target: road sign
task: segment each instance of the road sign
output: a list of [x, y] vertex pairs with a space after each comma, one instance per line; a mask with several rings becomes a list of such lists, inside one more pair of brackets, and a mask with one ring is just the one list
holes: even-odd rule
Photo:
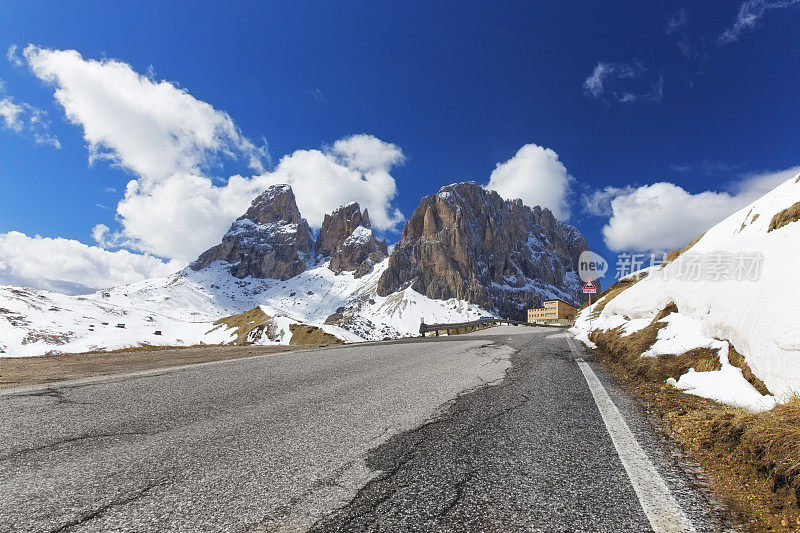
[[582, 288], [584, 294], [596, 294], [597, 292], [597, 288], [593, 281], [589, 280], [584, 284], [583, 289]]

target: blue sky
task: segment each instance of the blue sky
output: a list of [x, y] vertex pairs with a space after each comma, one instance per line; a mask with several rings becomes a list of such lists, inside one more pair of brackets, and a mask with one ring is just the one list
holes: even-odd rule
[[[585, 234], [592, 248], [611, 259], [616, 251], [675, 248], [789, 175], [798, 164], [800, 60], [800, 0], [768, 0], [689, 2], [451, 2], [242, 2], [232, 6], [209, 2], [175, 3], [142, 1], [134, 3], [81, 2], [79, 9], [62, 2], [12, 1], [0, 3], [0, 49], [12, 51], [0, 62], [1, 100], [18, 110], [0, 116], [0, 189], [0, 280], [57, 288], [62, 280], [92, 287], [165, 271], [146, 252], [179, 267], [220, 229], [193, 241], [182, 234], [163, 236], [175, 224], [201, 225], [205, 221], [190, 213], [167, 213], [180, 196], [161, 197], [174, 169], [142, 171], [137, 161], [160, 146], [148, 142], [206, 119], [227, 132], [203, 147], [181, 145], [178, 170], [211, 179], [211, 187], [225, 188], [231, 175], [271, 175], [240, 190], [229, 206], [218, 206], [208, 225], [223, 228], [256, 186], [296, 172], [329, 172], [333, 185], [340, 170], [370, 175], [376, 188], [351, 194], [377, 197], [376, 208], [387, 212], [383, 230], [390, 242], [400, 237], [397, 210], [407, 218], [423, 196], [451, 182], [472, 179], [487, 185], [497, 164], [513, 161], [493, 177], [502, 196], [526, 190], [526, 203], [560, 203], [562, 214]], [[155, 86], [163, 80], [191, 95], [190, 119], [176, 115], [184, 108], [174, 93], [164, 101], [178, 107], [137, 120], [113, 107], [129, 101], [89, 110], [107, 97], [82, 79], [85, 63], [106, 64], [125, 65]], [[116, 98], [140, 84], [120, 70], [105, 69], [103, 86]], [[322, 169], [299, 155], [281, 169], [281, 157], [315, 149], [335, 167]], [[140, 190], [121, 208], [117, 207], [130, 180], [137, 180]], [[93, 250], [72, 243], [28, 242], [35, 235], [79, 241]], [[63, 253], [82, 257], [67, 268], [52, 259]], [[357, 134], [371, 135], [337, 147], [335, 142]], [[131, 83], [115, 93], [115, 74]], [[226, 193], [216, 190], [210, 202], [224, 202]], [[307, 211], [327, 207], [307, 198]], [[89, 164], [89, 145], [101, 156]], [[52, 53], [76, 50], [78, 59]], [[123, 248], [133, 254], [107, 256]], [[53, 99], [58, 89], [67, 103]]]

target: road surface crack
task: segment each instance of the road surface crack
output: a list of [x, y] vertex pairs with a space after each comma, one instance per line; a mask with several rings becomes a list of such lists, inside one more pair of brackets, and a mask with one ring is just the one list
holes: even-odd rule
[[458, 505], [463, 500], [464, 494], [464, 487], [471, 481], [475, 474], [474, 470], [465, 473], [464, 477], [455, 483], [453, 487], [455, 492], [454, 496], [440, 511], [438, 515], [440, 517], [444, 517], [450, 514]]
[[134, 502], [147, 496], [153, 489], [171, 484], [173, 480], [160, 480], [151, 483], [135, 491], [114, 499], [94, 510], [86, 512], [62, 525], [56, 528], [51, 529], [49, 533], [61, 533], [101, 517], [108, 511], [113, 508], [126, 505]]
[[18, 398], [23, 397], [31, 397], [50, 398], [56, 400], [56, 405], [92, 405], [92, 402], [83, 402], [71, 399], [66, 396], [65, 395], [63, 390], [59, 388], [49, 388], [49, 387], [42, 390], [20, 394], [16, 394], [9, 396]]
[[34, 447], [21, 449], [0, 457], [0, 461], [4, 461], [20, 455], [41, 451], [57, 447], [62, 445], [94, 439], [100, 439], [120, 437], [131, 436], [148, 436], [156, 434], [150, 432], [131, 431], [127, 432], [108, 433], [92, 434], [87, 434], [71, 437], [50, 443]]

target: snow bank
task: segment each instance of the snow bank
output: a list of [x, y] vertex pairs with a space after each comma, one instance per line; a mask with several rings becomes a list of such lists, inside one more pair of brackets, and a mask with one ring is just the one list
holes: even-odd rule
[[[800, 290], [795, 286], [800, 255], [800, 223], [793, 223], [768, 231], [773, 216], [800, 201], [800, 176], [796, 176], [710, 229], [696, 244], [674, 261], [665, 266], [649, 270], [646, 277], [606, 302], [599, 316], [589, 324], [588, 316], [605, 298], [580, 314], [573, 330], [577, 337], [587, 343], [590, 330], [623, 327], [626, 332], [643, 327], [670, 303], [675, 303], [680, 313], [666, 318], [668, 326], [660, 331], [657, 342], [646, 354], [681, 353], [696, 347], [718, 347], [728, 341], [744, 356], [752, 371], [781, 402], [800, 390]], [[722, 370], [682, 376], [675, 384], [689, 392], [735, 405], [769, 406], [773, 400], [753, 398], [752, 391], [742, 385], [741, 372], [727, 364], [726, 354]]]

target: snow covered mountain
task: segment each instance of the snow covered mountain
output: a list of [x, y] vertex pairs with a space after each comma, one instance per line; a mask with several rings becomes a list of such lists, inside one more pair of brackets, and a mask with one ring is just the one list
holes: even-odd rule
[[[417, 236], [416, 226], [424, 216], [415, 215], [408, 221], [400, 244], [389, 257], [386, 243], [373, 235], [367, 211], [352, 202], [326, 216], [316, 240], [297, 206], [290, 186], [274, 185], [257, 197], [245, 214], [235, 221], [220, 243], [208, 250], [187, 268], [168, 277], [147, 280], [82, 296], [70, 296], [42, 290], [18, 287], [0, 287], [0, 355], [22, 356], [110, 349], [139, 345], [180, 345], [232, 343], [287, 344], [296, 340], [298, 324], [346, 342], [417, 335], [420, 323], [462, 322], [524, 306], [554, 296], [574, 302], [579, 284], [575, 271], [575, 259], [587, 245], [576, 229], [555, 220], [549, 211], [524, 207], [519, 201], [508, 202], [470, 182], [443, 189], [434, 199], [423, 199], [438, 206], [433, 218], [437, 228]], [[469, 291], [435, 289], [442, 279], [457, 288], [460, 275]], [[409, 276], [402, 273], [411, 248], [426, 251], [418, 257], [411, 254]], [[426, 270], [434, 274], [432, 279], [419, 277]], [[465, 216], [472, 220], [468, 227], [461, 221]]]
[[[610, 288], [607, 295], [580, 313], [574, 331], [590, 347], [602, 332], [613, 332], [625, 338], [654, 325], [660, 327], [655, 342], [642, 356], [665, 354], [681, 355], [697, 348], [717, 350], [720, 369], [709, 371], [689, 371], [671, 382], [686, 392], [755, 410], [766, 409], [800, 391], [800, 290], [796, 288], [797, 266], [800, 261], [800, 180], [799, 174], [713, 227], [679, 254], [675, 251], [667, 264], [649, 269]], [[664, 313], [673, 303], [678, 311]]]
[[288, 344], [292, 337], [290, 324], [313, 325], [346, 341], [373, 340], [417, 334], [421, 319], [430, 322], [451, 322], [475, 319], [485, 313], [476, 306], [456, 300], [433, 301], [409, 289], [385, 297], [377, 296], [375, 287], [387, 261], [378, 264], [372, 273], [356, 280], [348, 271], [336, 276], [325, 261], [286, 281], [248, 277], [241, 279], [231, 276], [224, 264], [217, 263], [197, 272], [189, 268], [168, 277], [152, 279], [84, 296], [69, 296], [44, 290], [16, 287], [0, 287], [0, 356], [26, 356], [120, 348], [145, 343], [155, 345], [181, 345], [230, 343], [235, 340], [238, 331], [213, 324], [219, 319], [258, 307], [270, 318], [277, 330], [273, 335], [251, 340], [257, 344]]

